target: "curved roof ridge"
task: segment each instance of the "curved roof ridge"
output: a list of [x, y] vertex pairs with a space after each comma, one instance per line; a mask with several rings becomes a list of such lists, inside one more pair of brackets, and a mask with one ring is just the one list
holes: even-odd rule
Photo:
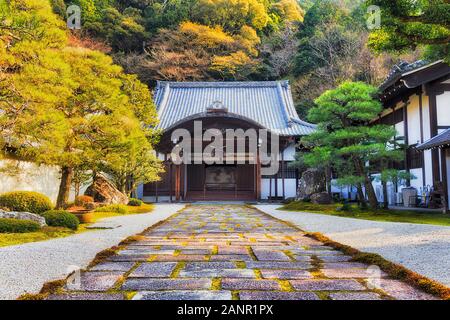
[[208, 110], [214, 102], [220, 102], [230, 114], [236, 114], [259, 123], [265, 128], [285, 136], [301, 136], [309, 134], [315, 130], [315, 126], [300, 119], [294, 105], [289, 80], [279, 81], [246, 81], [186, 82], [158, 81], [155, 93], [155, 101], [160, 122], [157, 128], [167, 130], [176, 123], [193, 115], [202, 113]]

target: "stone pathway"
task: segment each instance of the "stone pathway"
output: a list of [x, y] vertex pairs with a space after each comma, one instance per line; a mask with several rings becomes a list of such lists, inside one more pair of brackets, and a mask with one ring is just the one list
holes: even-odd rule
[[378, 254], [388, 260], [401, 265], [417, 273], [450, 287], [450, 226], [445, 226], [389, 222], [373, 221], [303, 212], [290, 212], [279, 210], [280, 205], [258, 205], [258, 209], [274, 217], [288, 222], [307, 232], [319, 232], [338, 242], [366, 252]]
[[[305, 236], [302, 232], [253, 208], [236, 205], [201, 205], [190, 206], [144, 234], [142, 239], [124, 247], [121, 251], [74, 278], [59, 295], [51, 295], [48, 299], [89, 299], [182, 300], [228, 300], [232, 299], [251, 300], [313, 300], [324, 299], [347, 300], [412, 299], [434, 299], [429, 296], [401, 282], [389, 279], [381, 272], [378, 277], [371, 278], [376, 272], [363, 264], [351, 262], [349, 257]], [[381, 289], [370, 289], [373, 278]]]

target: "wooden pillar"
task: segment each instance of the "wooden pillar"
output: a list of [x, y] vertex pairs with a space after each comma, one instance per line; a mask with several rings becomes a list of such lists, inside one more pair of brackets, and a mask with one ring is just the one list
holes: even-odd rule
[[[438, 135], [437, 121], [437, 117], [436, 96], [434, 92], [428, 88], [427, 92], [429, 96], [429, 106], [430, 128], [430, 137], [432, 138]], [[432, 159], [432, 169], [433, 185], [440, 180], [439, 159], [439, 149], [431, 149]]]
[[176, 165], [176, 171], [175, 188], [175, 197], [177, 202], [181, 200], [181, 192], [180, 188], [181, 184], [181, 167], [180, 165]]
[[442, 148], [440, 149], [441, 159], [441, 164], [442, 182], [444, 191], [445, 207], [445, 212], [449, 211], [448, 203], [449, 199], [448, 194], [448, 186], [447, 167], [447, 160], [446, 158], [447, 150], [446, 148]]
[[171, 161], [169, 163], [169, 202], [172, 203], [172, 199], [173, 183], [173, 176], [172, 167], [173, 165]]
[[285, 186], [285, 167], [284, 169], [285, 164], [284, 159], [284, 149], [281, 154], [281, 161], [282, 179], [282, 196], [284, 201], [286, 199]]
[[257, 189], [257, 201], [260, 201], [261, 199], [261, 163], [260, 158], [259, 151], [258, 149], [257, 158], [257, 173], [256, 177]]

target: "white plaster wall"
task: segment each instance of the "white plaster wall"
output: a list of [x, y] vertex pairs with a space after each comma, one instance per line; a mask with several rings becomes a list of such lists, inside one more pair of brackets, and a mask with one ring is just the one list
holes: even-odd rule
[[398, 137], [404, 137], [405, 135], [404, 125], [404, 121], [400, 122], [394, 125], [394, 127], [396, 131], [397, 134], [395, 135]]
[[284, 161], [293, 161], [295, 160], [296, 148], [295, 144], [292, 144], [286, 148], [283, 153], [284, 155]]
[[[448, 150], [446, 151], [446, 155], [447, 173], [447, 186], [449, 186], [448, 189], [448, 198], [450, 199], [450, 150]], [[450, 201], [449, 201], [448, 205], [450, 209]]]
[[138, 186], [136, 192], [136, 197], [139, 199], [143, 199], [144, 195], [144, 184], [143, 186], [142, 184]]
[[415, 188], [419, 191], [423, 188], [424, 181], [423, 180], [423, 173], [421, 168], [417, 169], [411, 169], [410, 172], [412, 174], [416, 177], [416, 179], [412, 179], [411, 182], [411, 186]]
[[422, 106], [423, 124], [424, 138], [424, 142], [430, 139], [431, 137], [430, 117], [429, 114], [429, 97], [424, 95], [422, 97]]
[[420, 127], [420, 113], [419, 100], [419, 96], [415, 95], [410, 98], [410, 103], [407, 108], [408, 131], [408, 139], [409, 145], [417, 144], [421, 142]]
[[437, 109], [437, 116], [438, 126], [449, 126], [450, 124], [450, 91], [449, 93], [448, 91], [443, 94], [436, 97]]
[[[296, 196], [296, 180], [294, 179], [286, 179], [285, 182], [285, 190], [286, 198], [291, 198]], [[265, 200], [269, 199], [270, 191], [270, 179], [262, 179], [261, 184], [261, 197], [264, 201]], [[278, 179], [278, 196], [281, 197], [282, 195], [282, 183], [281, 179]], [[275, 181], [276, 180], [272, 179], [272, 196], [275, 196]]]
[[[0, 168], [4, 169], [8, 167], [14, 168], [14, 174], [7, 174], [3, 172], [0, 172], [0, 194], [2, 193], [14, 191], [35, 191], [46, 195], [55, 203], [57, 198], [60, 181], [60, 172], [58, 167], [43, 166], [39, 166], [33, 163], [13, 160], [0, 160]], [[72, 189], [70, 196], [70, 201], [74, 200], [74, 192]]]

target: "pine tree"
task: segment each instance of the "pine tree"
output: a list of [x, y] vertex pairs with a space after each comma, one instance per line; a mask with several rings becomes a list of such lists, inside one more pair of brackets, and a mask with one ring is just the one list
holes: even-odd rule
[[361, 197], [362, 186], [364, 186], [371, 207], [377, 208], [378, 202], [372, 183], [372, 165], [378, 164], [381, 159], [397, 159], [402, 155], [400, 151], [389, 148], [388, 143], [395, 134], [395, 129], [389, 126], [383, 125], [369, 126], [369, 122], [377, 117], [382, 110], [382, 105], [376, 98], [377, 88], [360, 82], [345, 82], [336, 89], [327, 91], [315, 101], [316, 105], [309, 111], [309, 120], [318, 124], [318, 131], [303, 140], [313, 149], [308, 158], [309, 163], [318, 163], [324, 160], [330, 161], [340, 180], [357, 185]]

